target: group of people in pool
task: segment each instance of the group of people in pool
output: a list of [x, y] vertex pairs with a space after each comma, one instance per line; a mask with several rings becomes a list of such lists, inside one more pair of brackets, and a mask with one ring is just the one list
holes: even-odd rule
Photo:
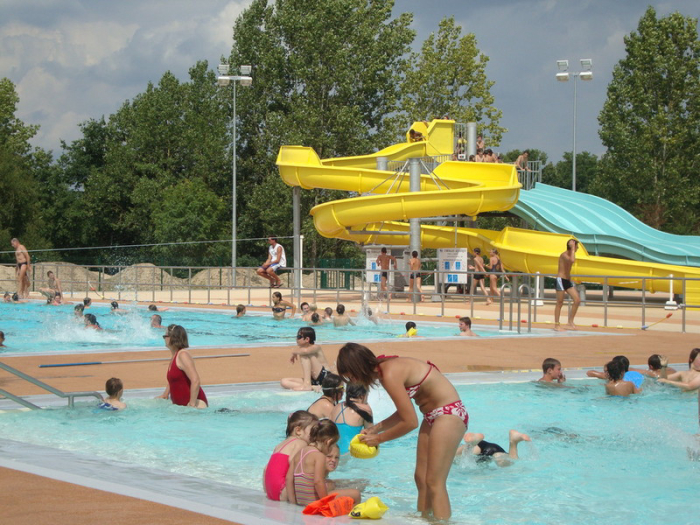
[[[626, 356], [618, 355], [605, 364], [602, 371], [592, 370], [587, 370], [587, 376], [597, 378], [606, 381], [605, 390], [608, 395], [623, 397], [641, 393], [643, 384], [646, 378], [655, 379], [657, 383], [666, 384], [679, 388], [684, 391], [693, 391], [700, 390], [700, 348], [695, 348], [690, 351], [687, 371], [677, 371], [673, 368], [668, 366], [668, 360], [665, 356], [658, 354], [652, 354], [648, 359], [648, 369], [642, 369], [630, 368], [630, 362]], [[566, 378], [562, 371], [561, 363], [556, 358], [546, 358], [542, 364], [543, 376], [537, 381], [556, 386], [564, 386]]]
[[276, 446], [263, 472], [263, 484], [268, 498], [277, 501], [288, 501], [295, 504], [306, 506], [326, 496], [330, 492], [353, 499], [353, 504], [359, 503], [361, 496], [358, 486], [341, 488], [338, 483], [327, 479], [328, 474], [337, 468], [341, 454], [347, 454], [352, 438], [373, 424], [372, 410], [367, 403], [368, 388], [359, 384], [348, 384], [346, 393], [342, 377], [329, 372], [324, 378], [321, 389], [322, 396], [311, 404], [307, 409], [294, 412], [288, 417], [285, 441]]
[[[281, 387], [296, 390], [316, 390], [323, 394], [305, 412], [319, 418], [323, 429], [322, 437], [288, 423], [286, 439], [275, 448], [264, 474], [266, 494], [272, 499], [306, 505], [325, 496], [329, 492], [325, 484], [326, 471], [322, 469], [324, 455], [332, 454], [334, 445], [340, 442], [340, 453], [346, 453], [351, 439], [358, 434], [360, 440], [371, 447], [401, 437], [420, 425], [410, 400], [415, 401], [424, 416], [419, 432], [415, 478], [418, 491], [418, 509], [426, 516], [447, 520], [451, 513], [446, 481], [453, 459], [458, 455], [473, 455], [480, 459], [494, 458], [499, 466], [505, 466], [518, 458], [518, 443], [531, 440], [529, 436], [514, 430], [509, 431], [509, 451], [496, 444], [485, 441], [482, 434], [467, 432], [468, 414], [455, 389], [433, 363], [396, 356], [377, 356], [366, 346], [348, 342], [339, 351], [335, 374], [320, 345], [315, 343], [315, 330], [311, 327], [303, 327], [298, 330], [296, 347], [291, 350], [291, 362], [300, 361], [302, 368], [302, 378], [286, 378], [281, 381]], [[369, 388], [379, 384], [384, 388], [396, 406], [396, 412], [375, 425], [367, 399]], [[316, 425], [313, 420], [307, 418], [305, 424]], [[346, 388], [345, 401], [340, 402]]]

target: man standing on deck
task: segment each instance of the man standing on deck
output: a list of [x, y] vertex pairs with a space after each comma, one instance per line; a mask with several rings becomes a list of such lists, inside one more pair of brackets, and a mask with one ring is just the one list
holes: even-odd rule
[[376, 261], [377, 265], [379, 265], [381, 269], [381, 292], [384, 297], [388, 297], [387, 288], [388, 270], [390, 270], [390, 264], [393, 262], [395, 269], [397, 265], [397, 259], [393, 256], [388, 254], [386, 247], [382, 247], [381, 252]]
[[262, 266], [257, 269], [257, 274], [262, 277], [270, 281], [270, 288], [277, 288], [281, 287], [281, 279], [277, 276], [276, 271], [286, 266], [286, 257], [284, 248], [277, 241], [277, 237], [268, 237], [269, 246], [269, 250], [268, 258]]
[[[560, 255], [558, 265], [558, 272], [556, 280], [556, 289], [557, 301], [554, 313], [556, 331], [575, 330], [574, 319], [581, 300], [574, 284], [571, 280], [571, 269], [575, 261], [575, 254], [579, 245], [578, 241], [570, 238], [567, 242], [567, 250]], [[572, 298], [573, 302], [568, 317], [568, 323], [565, 329], [560, 326], [560, 315], [566, 293]]]
[[30, 261], [30, 257], [26, 248], [21, 244], [17, 238], [13, 238], [10, 243], [15, 250], [16, 262], [17, 291], [19, 298], [22, 299], [28, 298], [29, 294], [30, 280], [29, 282]]

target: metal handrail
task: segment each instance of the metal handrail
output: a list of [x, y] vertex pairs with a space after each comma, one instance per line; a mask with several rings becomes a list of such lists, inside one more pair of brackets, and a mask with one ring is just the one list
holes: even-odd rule
[[518, 309], [518, 326], [517, 330], [520, 335], [521, 331], [521, 300], [523, 293], [523, 289], [527, 289], [528, 301], [527, 299], [528, 307], [528, 333], [532, 333], [532, 319], [531, 315], [532, 301], [532, 292], [531, 287], [524, 283], [519, 286], [517, 291]]
[[[220, 300], [227, 301], [221, 304], [231, 304], [232, 294], [237, 290], [248, 296], [247, 304], [251, 306], [251, 292], [268, 287], [252, 284], [253, 268], [247, 268], [245, 283], [234, 288], [224, 281], [227, 269], [215, 267], [151, 267], [125, 279], [120, 272], [130, 266], [101, 265], [81, 267], [95, 272], [94, 276], [74, 276], [71, 270], [64, 274], [62, 265], [75, 266], [59, 262], [49, 264], [60, 275], [66, 297], [75, 293], [90, 295], [96, 284], [98, 292], [117, 284], [113, 291], [105, 291], [106, 295], [121, 300], [125, 293], [136, 299], [156, 301], [156, 294], [162, 292], [169, 293], [171, 302], [175, 290], [184, 290], [187, 303], [206, 298], [205, 304]], [[286, 287], [297, 297], [306, 292], [315, 298], [332, 293], [339, 302], [341, 297], [348, 294], [358, 294], [362, 282], [362, 296], [374, 288], [366, 281], [367, 269], [363, 268], [287, 268], [289, 275], [284, 279], [288, 281]], [[611, 283], [622, 278], [626, 281], [637, 280], [659, 293], [669, 281], [682, 283], [681, 289], [686, 302], [680, 306], [681, 314], [681, 331], [686, 332], [686, 307], [698, 308], [699, 304], [687, 304], [687, 282], [699, 282], [700, 278], [666, 276], [652, 277], [648, 275], [630, 276], [611, 275], [603, 276], [577, 274], [575, 279], [585, 282], [591, 277], [610, 289]], [[318, 284], [305, 287], [292, 287], [291, 276], [300, 271], [306, 273], [335, 272], [341, 275], [348, 272], [352, 273], [352, 283], [348, 288], [333, 285], [327, 289], [318, 289]], [[615, 301], [605, 293], [601, 301], [593, 301], [603, 308], [603, 326], [608, 326], [608, 307], [620, 305], [629, 306], [629, 302]], [[645, 326], [647, 309], [660, 307], [649, 302], [649, 293], [645, 290], [636, 305], [641, 308], [642, 320], [639, 326]], [[441, 302], [441, 314], [445, 315], [445, 302], [450, 300], [451, 295], [436, 289], [432, 293], [434, 298]], [[506, 272], [519, 279], [552, 277], [555, 275]], [[193, 284], [194, 274], [200, 270], [217, 270], [210, 277], [203, 275], [202, 284]], [[468, 275], [473, 272], [436, 269], [428, 271], [437, 277], [447, 273], [462, 273]], [[108, 272], [119, 271], [120, 275], [109, 281], [101, 277]], [[180, 270], [186, 277], [181, 281], [177, 279], [169, 280], [169, 276]], [[37, 286], [39, 281], [33, 277], [38, 265], [47, 263], [36, 263], [32, 269], [32, 287]], [[389, 300], [383, 306], [389, 314], [396, 302]], [[390, 274], [405, 273], [405, 269], [389, 269]], [[5, 282], [15, 281], [11, 279], [1, 279], [0, 286]], [[656, 284], [652, 287], [653, 281], [661, 281], [664, 285]], [[517, 288], [517, 284], [513, 282], [513, 288]], [[414, 302], [414, 314], [417, 306]], [[511, 317], [513, 307], [511, 302]]]
[[513, 289], [510, 281], [502, 284], [499, 290], [500, 292], [500, 299], [499, 322], [499, 331], [503, 329], [503, 321], [505, 313], [504, 302], [505, 289], [508, 288], [511, 294]]
[[[59, 397], [68, 399], [68, 406], [73, 408], [75, 397], [95, 397], [101, 402], [103, 399], [102, 395], [97, 392], [64, 392], [8, 365], [0, 361], [0, 368], [45, 390]], [[1, 392], [4, 396], [29, 408], [36, 409], [41, 409], [39, 407], [3, 390]]]

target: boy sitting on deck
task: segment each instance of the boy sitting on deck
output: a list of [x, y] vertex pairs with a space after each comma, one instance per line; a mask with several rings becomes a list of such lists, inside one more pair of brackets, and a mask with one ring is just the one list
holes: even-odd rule
[[315, 330], [311, 327], [303, 327], [298, 330], [296, 342], [298, 347], [293, 349], [290, 361], [292, 363], [299, 359], [302, 369], [302, 378], [283, 378], [280, 383], [283, 388], [299, 391], [308, 391], [313, 390], [319, 392], [323, 380], [330, 371], [331, 367], [326, 358], [320, 345], [315, 344], [316, 337]]

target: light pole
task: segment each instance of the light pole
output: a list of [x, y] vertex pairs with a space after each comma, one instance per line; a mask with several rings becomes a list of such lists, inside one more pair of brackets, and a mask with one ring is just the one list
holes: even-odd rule
[[592, 59], [580, 59], [580, 62], [582, 71], [568, 73], [568, 60], [557, 60], [557, 64], [559, 71], [556, 75], [556, 79], [561, 82], [568, 82], [570, 74], [574, 79], [573, 117], [573, 141], [572, 164], [572, 191], [576, 191], [576, 130], [577, 108], [577, 85], [576, 81], [578, 77], [583, 81], [589, 81], [593, 79], [592, 66]]
[[237, 222], [236, 215], [237, 211], [236, 202], [236, 161], [237, 157], [236, 148], [236, 86], [239, 81], [242, 86], [250, 86], [252, 82], [251, 72], [252, 66], [246, 65], [240, 66], [240, 71], [241, 75], [229, 75], [229, 64], [220, 64], [218, 67], [217, 85], [221, 87], [227, 87], [233, 80], [233, 106], [232, 129], [232, 256], [231, 260], [232, 272], [232, 287], [236, 286], [236, 257]]

